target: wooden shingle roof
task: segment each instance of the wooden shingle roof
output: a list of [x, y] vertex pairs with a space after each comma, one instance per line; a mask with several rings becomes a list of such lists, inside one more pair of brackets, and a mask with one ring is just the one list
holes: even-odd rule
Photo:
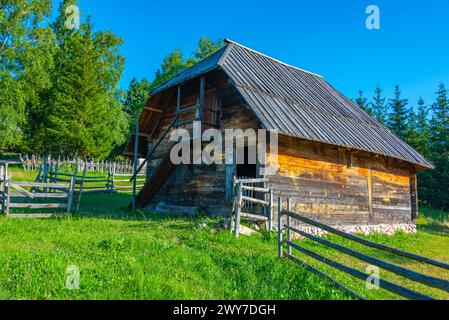
[[388, 129], [370, 116], [353, 102], [335, 89], [320, 76], [304, 70], [291, 66], [231, 41], [227, 40], [227, 46], [153, 90], [152, 95], [208, 72], [217, 69], [222, 69], [229, 77], [234, 85], [266, 129], [279, 131], [281, 133], [304, 139], [370, 152], [406, 161], [427, 168], [433, 168], [432, 164]]

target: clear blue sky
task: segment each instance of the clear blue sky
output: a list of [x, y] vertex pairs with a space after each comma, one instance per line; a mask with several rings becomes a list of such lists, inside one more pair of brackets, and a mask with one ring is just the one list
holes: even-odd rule
[[[178, 46], [187, 54], [193, 50], [198, 39], [205, 35], [212, 39], [228, 38], [290, 64], [322, 75], [334, 86], [350, 98], [356, 97], [359, 88], [370, 96], [377, 83], [382, 86], [389, 97], [396, 82], [402, 86], [404, 96], [410, 98], [413, 105], [419, 96], [423, 96], [428, 103], [433, 102], [437, 85], [443, 81], [449, 87], [449, 0], [414, 1], [396, 0], [341, 0], [337, 1], [315, 0], [277, 1], [253, 0], [202, 1], [94, 0], [79, 0], [83, 18], [90, 14], [97, 29], [110, 29], [125, 40], [121, 52], [126, 58], [126, 67], [120, 87], [125, 88], [132, 77], [151, 79], [164, 56]], [[365, 8], [372, 3], [381, 9], [381, 30], [368, 30], [365, 26]]]

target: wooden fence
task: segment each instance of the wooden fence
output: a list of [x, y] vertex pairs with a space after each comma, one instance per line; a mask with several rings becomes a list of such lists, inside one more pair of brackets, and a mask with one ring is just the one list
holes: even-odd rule
[[[12, 180], [11, 173], [6, 176], [0, 177], [0, 195], [2, 212], [6, 217], [13, 218], [46, 218], [66, 216], [70, 215], [72, 208], [72, 204], [74, 188], [74, 181], [72, 178], [69, 184], [53, 183], [17, 182]], [[61, 209], [56, 213], [33, 213], [37, 210], [42, 210], [46, 209]], [[21, 212], [13, 212], [11, 211], [18, 208]], [[47, 190], [53, 190], [49, 193]]]
[[[266, 183], [267, 179], [234, 179], [235, 195], [236, 195], [234, 203], [233, 213], [234, 227], [234, 235], [239, 238], [239, 234], [241, 219], [244, 219], [261, 223], [265, 223], [267, 230], [272, 231], [273, 229], [273, 212], [274, 208], [273, 197], [273, 190], [265, 188], [259, 185]], [[249, 209], [254, 212], [243, 212], [242, 210], [248, 211], [245, 209]], [[253, 211], [257, 207], [260, 211], [259, 213]], [[258, 198], [257, 194], [263, 195]]]
[[[315, 273], [329, 280], [356, 298], [360, 299], [364, 299], [362, 296], [349, 289], [328, 275], [309, 265], [300, 260], [293, 252], [298, 252], [302, 254], [360, 280], [365, 281], [371, 276], [354, 268], [337, 262], [311, 250], [300, 244], [300, 241], [293, 242], [292, 237], [295, 234], [319, 244], [320, 245], [337, 251], [390, 272], [417, 283], [423, 284], [427, 286], [449, 292], [449, 281], [420, 273], [385, 261], [348, 248], [341, 245], [319, 237], [314, 236], [297, 228], [293, 227], [293, 221], [295, 220], [307, 225], [323, 230], [328, 233], [342, 237], [354, 243], [360, 244], [364, 246], [381, 250], [397, 256], [403, 257], [426, 264], [449, 270], [449, 265], [435, 260], [400, 250], [370, 241], [344, 232], [291, 211], [291, 202], [287, 199], [287, 207], [284, 208], [282, 199], [278, 198], [278, 249], [280, 258], [285, 257]], [[407, 299], [422, 300], [434, 299], [429, 296], [383, 279], [378, 279], [380, 288], [384, 289]], [[286, 232], [286, 238], [284, 238], [284, 232]], [[287, 250], [283, 250], [285, 246]]]
[[[53, 167], [57, 167], [60, 172], [72, 172], [76, 171], [81, 172], [86, 168], [87, 172], [103, 173], [107, 174], [113, 167], [116, 173], [125, 174], [132, 174], [134, 170], [134, 165], [131, 160], [121, 161], [95, 160], [86, 160], [71, 158], [73, 159], [61, 157], [53, 158], [51, 156], [43, 157], [25, 154], [26, 155], [20, 155], [20, 160], [25, 171], [29, 172], [38, 171], [45, 163]], [[146, 172], [144, 167], [142, 172]]]

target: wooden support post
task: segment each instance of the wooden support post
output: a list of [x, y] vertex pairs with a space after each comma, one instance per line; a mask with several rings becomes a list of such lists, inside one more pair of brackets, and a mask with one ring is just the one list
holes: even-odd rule
[[[115, 175], [116, 167], [116, 163], [114, 163], [112, 167], [112, 172], [111, 185], [111, 189], [110, 191], [112, 195], [114, 193], [115, 181]], [[137, 180], [137, 177], [136, 178]]]
[[[48, 158], [46, 157], [44, 157], [43, 161], [44, 165], [43, 182], [43, 183], [47, 183], [48, 173]], [[43, 189], [43, 193], [47, 193], [47, 189], [45, 186]]]
[[73, 196], [74, 189], [74, 185], [76, 181], [76, 177], [72, 177], [71, 180], [68, 195], [67, 212], [67, 216], [70, 216], [71, 209]]
[[134, 156], [134, 175], [136, 175], [136, 179], [133, 179], [133, 185], [132, 206], [132, 210], [136, 210], [136, 197], [137, 175], [137, 171], [138, 165], [137, 167], [138, 157], [139, 135], [139, 120], [137, 120], [136, 124], [135, 133], [135, 137]]
[[418, 198], [418, 189], [417, 180], [416, 169], [413, 169], [411, 173], [410, 180], [410, 188], [411, 208], [411, 218], [414, 222], [418, 217], [419, 215]]
[[[79, 193], [77, 201], [75, 210], [75, 214], [77, 214], [79, 213], [79, 209], [82, 195], [83, 191], [84, 183], [87, 171], [87, 166], [86, 164], [83, 170], [83, 174], [80, 185], [79, 189]], [[75, 180], [75, 187], [77, 183], [76, 177]], [[107, 187], [108, 189], [108, 186]]]
[[180, 121], [179, 118], [180, 113], [181, 99], [181, 88], [180, 84], [177, 88], [177, 97], [176, 116], [177, 120], [176, 121], [175, 128], [178, 128], [179, 126]]
[[196, 119], [194, 120], [201, 121], [202, 119], [202, 118], [205, 106], [205, 77], [203, 76], [201, 76], [200, 80], [200, 84], [199, 103], [200, 107], [199, 108], [197, 111]]
[[[287, 227], [288, 225], [287, 238], [290, 243], [292, 240], [292, 236], [290, 228], [291, 226], [291, 217], [287, 215]], [[287, 200], [287, 210], [290, 211], [291, 211], [291, 200], [289, 197]], [[292, 255], [292, 247], [290, 246], [288, 246], [288, 254], [291, 255]]]
[[269, 221], [268, 222], [268, 229], [271, 233], [273, 230], [274, 210], [274, 194], [273, 189], [270, 189], [269, 196], [269, 200], [268, 217]]
[[282, 258], [283, 256], [283, 218], [282, 220], [283, 201], [281, 197], [279, 197], [278, 200], [278, 254], [279, 258]]
[[[12, 177], [10, 174], [8, 174], [6, 175], [5, 192], [6, 201], [5, 204], [5, 215], [7, 216], [9, 215], [10, 205], [10, 197]], [[7, 165], [6, 167], [6, 173], [7, 171]]]
[[372, 162], [371, 157], [368, 161], [369, 164], [368, 169], [367, 177], [368, 191], [368, 200], [369, 214], [372, 215], [373, 215], [373, 191], [372, 172]]
[[146, 166], [146, 181], [147, 183], [150, 179], [152, 175], [152, 170], [151, 155], [153, 151], [153, 142], [151, 138], [147, 138], [147, 158], [148, 160]]
[[242, 204], [242, 182], [238, 182], [237, 187], [237, 195], [236, 202], [234, 223], [235, 235], [238, 239], [239, 235], [240, 223], [241, 216], [240, 216]]
[[2, 197], [2, 214], [6, 214], [6, 205], [5, 207], [6, 201], [6, 191], [5, 193], [6, 177], [4, 171], [4, 165], [0, 164], [0, 193]]

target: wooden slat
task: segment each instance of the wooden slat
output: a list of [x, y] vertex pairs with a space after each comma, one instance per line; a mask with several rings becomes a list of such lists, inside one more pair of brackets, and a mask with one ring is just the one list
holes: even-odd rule
[[16, 184], [11, 182], [11, 188], [15, 189], [28, 198], [33, 199], [34, 199], [34, 194], [24, 189]]
[[256, 215], [254, 214], [241, 212], [240, 215], [242, 217], [247, 219], [260, 221], [264, 222], [268, 221], [268, 218], [264, 216]]
[[6, 217], [16, 219], [39, 219], [58, 218], [63, 217], [66, 215], [62, 214], [10, 214]]
[[307, 238], [313, 241], [334, 249], [338, 251], [346, 254], [368, 263], [379, 267], [396, 274], [404, 277], [413, 281], [421, 283], [431, 287], [439, 289], [444, 291], [449, 292], [449, 281], [425, 275], [406, 268], [401, 267], [373, 257], [357, 252], [353, 250], [331, 242], [327, 240], [319, 238], [302, 231], [295, 228], [286, 226], [290, 230], [297, 233], [302, 236]]
[[243, 191], [244, 190], [258, 192], [265, 193], [269, 193], [270, 191], [270, 189], [254, 187], [250, 186], [242, 186]]
[[243, 184], [250, 183], [266, 183], [270, 182], [270, 180], [265, 178], [261, 178], [259, 179], [237, 179], [236, 178], [235, 183], [242, 182]]
[[55, 203], [10, 203], [9, 206], [11, 208], [18, 208], [37, 209], [49, 209], [56, 208], [65, 209], [67, 208], [67, 204]]
[[449, 270], [449, 265], [429, 258], [424, 257], [397, 249], [373, 242], [359, 237], [339, 230], [308, 218], [299, 214], [287, 210], [283, 210], [283, 213], [290, 216], [295, 219], [299, 220], [307, 224], [314, 226], [331, 233], [367, 246], [389, 252], [404, 257], [421, 262], [429, 264], [445, 269]]
[[[33, 193], [33, 197], [36, 198], [67, 198], [69, 194], [65, 193]], [[10, 196], [12, 198], [28, 198], [28, 197], [20, 193], [11, 193]]]
[[242, 195], [242, 199], [243, 201], [247, 201], [253, 203], [260, 204], [265, 206], [269, 206], [269, 202], [262, 200], [249, 197], [243, 196]]
[[43, 188], [62, 189], [69, 189], [70, 186], [67, 184], [61, 184], [47, 183], [27, 182], [15, 182], [16, 185], [22, 187], [28, 187]]
[[[311, 251], [293, 242], [285, 241], [283, 242], [304, 254], [308, 255], [314, 259], [330, 266], [336, 269], [346, 273], [361, 280], [366, 281], [370, 276], [358, 270], [341, 264], [332, 260], [321, 255]], [[433, 300], [433, 298], [401, 286], [379, 278], [379, 287], [386, 290], [394, 293], [408, 299], [419, 300]]]

